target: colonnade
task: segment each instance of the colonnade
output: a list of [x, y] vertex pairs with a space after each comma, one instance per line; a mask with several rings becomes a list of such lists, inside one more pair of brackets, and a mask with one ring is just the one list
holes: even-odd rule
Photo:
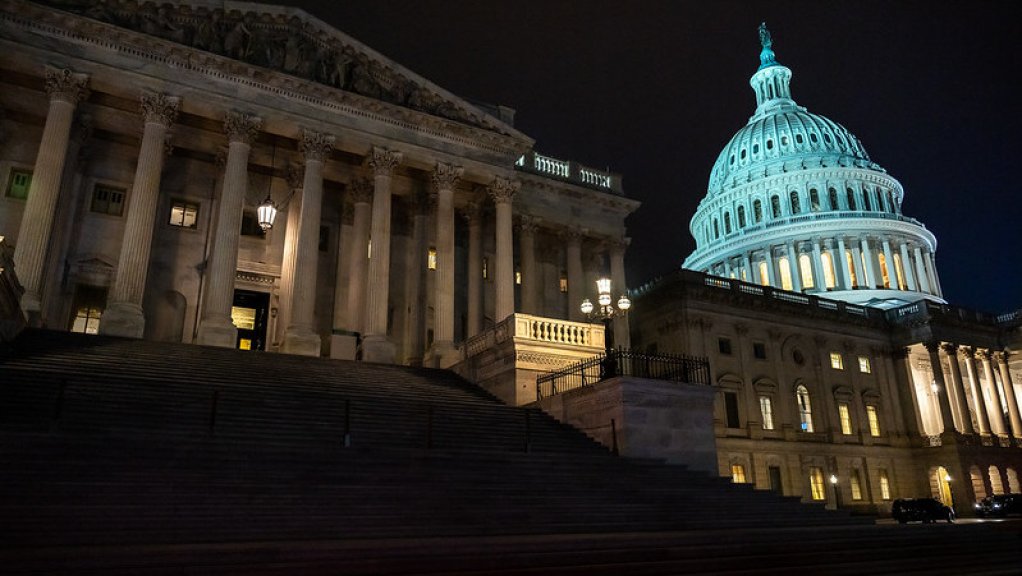
[[712, 274], [794, 291], [816, 291], [884, 288], [925, 293], [940, 297], [942, 293], [936, 271], [934, 255], [927, 247], [896, 236], [867, 234], [859, 236], [815, 237], [807, 240], [791, 240], [754, 249], [726, 259], [710, 267]]
[[[1022, 417], [1009, 366], [1007, 352], [962, 346], [952, 343], [939, 343], [933, 342], [925, 344], [935, 383], [938, 387], [937, 394], [943, 431], [956, 430], [963, 434], [1022, 438]], [[998, 387], [997, 376], [1001, 380]], [[965, 371], [960, 368], [964, 363]]]

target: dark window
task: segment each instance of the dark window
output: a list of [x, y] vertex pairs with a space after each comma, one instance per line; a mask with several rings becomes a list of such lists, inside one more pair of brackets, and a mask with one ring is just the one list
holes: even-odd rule
[[753, 347], [754, 357], [758, 359], [766, 359], [767, 356], [766, 351], [765, 343], [761, 342], [754, 342]]
[[846, 191], [848, 207], [849, 210], [856, 210], [855, 194], [852, 188], [847, 188]]
[[820, 212], [820, 200], [818, 190], [813, 187], [810, 191], [810, 208], [812, 212]]
[[98, 184], [94, 187], [90, 210], [93, 212], [118, 216], [122, 216], [125, 196], [125, 190]]
[[725, 234], [730, 234], [732, 230], [731, 223], [731, 218], [729, 213], [725, 213], [724, 216], [725, 230]]
[[738, 394], [734, 392], [725, 392], [724, 394], [726, 418], [728, 428], [739, 428], [741, 427], [739, 415], [738, 402]]
[[839, 207], [838, 202], [838, 198], [837, 193], [835, 188], [829, 188], [828, 190], [829, 210], [837, 210]]
[[264, 237], [264, 230], [259, 226], [257, 214], [253, 211], [246, 210], [243, 214], [240, 233], [242, 236], [259, 237]]
[[319, 230], [318, 249], [322, 252], [329, 252], [330, 229], [329, 226], [321, 226]]
[[762, 204], [760, 200], [755, 200], [753, 204], [753, 208], [754, 216], [753, 214], [754, 223], [758, 223], [762, 221], [763, 215]]
[[775, 195], [771, 197], [771, 206], [772, 218], [779, 218], [781, 215], [781, 210], [779, 196]]
[[794, 214], [800, 214], [800, 200], [797, 191], [791, 191], [789, 197], [790, 197], [791, 213]]
[[729, 338], [721, 337], [718, 340], [718, 349], [721, 354], [729, 355], [732, 353], [731, 346], [731, 342]]
[[744, 206], [740, 206], [737, 210], [738, 220], [738, 224], [739, 228], [744, 228], [746, 225], [746, 215]]
[[715, 239], [720, 237], [719, 229], [719, 225], [718, 222], [715, 218], [713, 221], [714, 237]]
[[27, 199], [28, 194], [32, 178], [33, 171], [17, 169], [11, 169], [10, 176], [6, 192], [7, 197], [24, 200]]
[[871, 199], [872, 195], [869, 189], [863, 191], [863, 209], [866, 211], [872, 211], [872, 204]]

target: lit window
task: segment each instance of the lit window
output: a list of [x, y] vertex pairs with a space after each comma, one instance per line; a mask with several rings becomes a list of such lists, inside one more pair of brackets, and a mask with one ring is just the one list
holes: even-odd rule
[[517, 267], [514, 273], [515, 283], [517, 285], [521, 285], [522, 283], [522, 274], [520, 269], [518, 268]]
[[846, 261], [850, 278], [850, 283], [852, 287], [858, 287], [858, 281], [857, 276], [855, 271], [854, 260], [851, 250], [846, 250], [845, 253]]
[[435, 247], [429, 247], [427, 254], [427, 270], [437, 270], [437, 252]]
[[898, 288], [902, 290], [907, 290], [907, 286], [902, 260], [899, 254], [894, 254], [893, 257], [895, 265], [895, 271], [897, 278]]
[[863, 499], [860, 474], [858, 469], [853, 469], [850, 476], [850, 487], [852, 500], [858, 501]]
[[372, 240], [370, 237], [367, 242], [367, 259], [371, 259], [372, 253]]
[[852, 435], [852, 426], [849, 405], [846, 403], [842, 403], [838, 405], [841, 431], [843, 435]]
[[562, 271], [559, 281], [559, 289], [561, 293], [568, 293], [568, 281], [566, 276]]
[[821, 501], [826, 499], [826, 497], [823, 470], [819, 467], [810, 467], [810, 478], [811, 495], [813, 500]]
[[73, 304], [74, 316], [71, 320], [70, 331], [79, 333], [97, 334], [107, 298], [107, 288], [84, 285], [78, 285], [75, 289]]
[[807, 389], [803, 385], [799, 385], [796, 390], [796, 397], [799, 411], [801, 430], [809, 433], [813, 432], [813, 426], [811, 408], [811, 400]]
[[774, 430], [774, 425], [772, 409], [772, 399], [768, 396], [760, 396], [759, 398], [762, 420], [762, 425], [764, 430]]
[[93, 188], [93, 193], [90, 210], [93, 212], [118, 216], [122, 216], [125, 196], [125, 190], [98, 184]]
[[831, 352], [830, 357], [831, 367], [836, 370], [843, 370], [843, 359], [842, 355], [838, 352]]
[[11, 169], [10, 176], [6, 191], [6, 196], [10, 198], [19, 199], [23, 200], [27, 199], [32, 178], [32, 171], [17, 169]]
[[732, 483], [746, 483], [745, 467], [741, 464], [732, 464], [731, 467]]
[[881, 496], [883, 500], [891, 500], [890, 483], [886, 469], [880, 469], [878, 474], [879, 476], [879, 481]]
[[758, 267], [760, 280], [760, 284], [764, 286], [769, 286], [769, 279], [768, 266], [766, 262], [762, 261], [758, 263]]
[[879, 266], [881, 271], [882, 283], [884, 288], [891, 288], [891, 280], [888, 273], [887, 263], [885, 255], [882, 253], [878, 254]]
[[778, 266], [780, 271], [781, 283], [781, 288], [789, 291], [793, 289], [793, 284], [791, 270], [787, 257], [781, 257], [778, 262]]
[[97, 334], [102, 313], [102, 308], [91, 306], [82, 306], [77, 309], [71, 330], [73, 332], [91, 334]]
[[[489, 279], [488, 258], [484, 257], [482, 260], [482, 268], [481, 273], [483, 279]], [[566, 293], [566, 288], [561, 291]], [[566, 287], [566, 279], [564, 282]]]
[[871, 373], [871, 365], [869, 357], [865, 356], [859, 356], [858, 359], [859, 371], [862, 373]]
[[880, 437], [881, 432], [877, 407], [869, 404], [866, 409], [870, 433], [871, 437]]
[[199, 205], [181, 200], [173, 200], [171, 204], [171, 211], [169, 224], [173, 226], [188, 228], [197, 228], [197, 218]]
[[828, 289], [833, 289], [836, 285], [836, 277], [832, 258], [829, 252], [821, 252], [821, 259], [823, 267], [825, 286]]
[[803, 289], [809, 289], [814, 287], [814, 282], [811, 259], [808, 254], [801, 254], [798, 259]]

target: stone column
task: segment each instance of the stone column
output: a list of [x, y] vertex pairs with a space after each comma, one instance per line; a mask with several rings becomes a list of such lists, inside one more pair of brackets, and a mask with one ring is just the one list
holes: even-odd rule
[[853, 287], [851, 279], [851, 269], [849, 265], [844, 238], [840, 236], [837, 239], [838, 256], [834, 264], [836, 270], [841, 270], [841, 279], [839, 285], [843, 290], [851, 290]]
[[472, 337], [479, 333], [482, 327], [482, 225], [481, 208], [478, 203], [472, 202], [467, 205], [463, 212], [468, 224], [468, 264], [467, 281], [468, 285], [467, 304], [467, 332], [466, 337]]
[[862, 252], [858, 246], [854, 246], [851, 248], [852, 260], [852, 266], [854, 270], [856, 279], [856, 286], [860, 288], [868, 288], [867, 278], [864, 270]]
[[434, 207], [429, 197], [425, 193], [415, 192], [406, 197], [406, 204], [411, 215], [412, 226], [408, 260], [405, 269], [405, 302], [409, 303], [406, 309], [406, 322], [404, 330], [404, 342], [405, 364], [422, 367], [425, 353], [425, 329], [429, 298], [426, 292], [428, 269], [428, 240], [430, 225], [429, 219]]
[[335, 137], [306, 129], [302, 131], [300, 146], [304, 159], [303, 195], [300, 212], [290, 320], [285, 335], [283, 349], [285, 353], [319, 357], [323, 343], [317, 329], [315, 310], [319, 252], [318, 247], [321, 221], [324, 162], [333, 147]]
[[585, 284], [581, 253], [581, 246], [582, 232], [576, 229], [572, 229], [563, 233], [563, 237], [566, 242], [565, 254], [568, 289], [568, 319], [574, 321], [583, 321], [583, 316], [580, 310], [580, 306], [587, 293]]
[[[621, 240], [610, 242], [610, 263], [612, 286], [614, 291], [612, 295], [613, 304], [616, 309], [618, 298], [627, 293], [627, 285], [624, 262], [624, 254], [630, 242], [630, 238], [622, 238]], [[614, 341], [616, 348], [630, 349], [630, 328], [627, 316], [617, 316], [614, 320]]]
[[18, 278], [24, 289], [21, 299], [21, 306], [26, 315], [30, 325], [41, 325], [46, 320], [41, 317], [41, 305], [43, 274], [53, 219], [59, 194], [75, 110], [77, 103], [87, 96], [88, 76], [74, 73], [67, 69], [61, 70], [46, 68], [46, 88], [49, 98], [49, 106], [21, 222], [19, 235], [14, 255], [14, 263]]
[[505, 178], [497, 177], [488, 189], [496, 209], [496, 262], [494, 278], [495, 292], [495, 308], [494, 323], [498, 324], [514, 313], [514, 276], [513, 251], [512, 206], [513, 197], [520, 187], [520, 183]]
[[992, 370], [991, 355], [990, 351], [981, 351], [979, 354], [982, 362], [984, 375], [990, 393], [991, 405], [989, 415], [993, 434], [1007, 434], [1007, 427], [1004, 421], [1002, 406], [1000, 400], [1000, 396]]
[[978, 427], [981, 435], [990, 435], [990, 426], [983, 394], [978, 376], [978, 372], [975, 363], [975, 351], [971, 348], [964, 348], [963, 352], [966, 358], [966, 367], [970, 380]]
[[931, 285], [934, 291], [933, 293], [938, 296], [942, 297], [943, 294], [936, 268], [935, 261], [935, 255], [931, 252], [926, 254], [925, 264], [931, 279]]
[[364, 329], [364, 319], [366, 280], [368, 264], [368, 255], [370, 224], [370, 205], [373, 193], [372, 183], [368, 179], [354, 178], [347, 187], [353, 204], [353, 226], [352, 230], [348, 274], [347, 329], [354, 334], [361, 334]]
[[860, 283], [870, 289], [874, 288], [878, 285], [876, 271], [874, 265], [874, 259], [869, 244], [869, 237], [863, 236], [860, 240], [861, 249], [864, 263], [864, 275]]
[[537, 300], [537, 289], [541, 284], [538, 280], [538, 274], [536, 266], [535, 249], [535, 233], [537, 228], [536, 219], [528, 216], [522, 216], [519, 228], [521, 271], [521, 298], [522, 312], [535, 315], [541, 315]]
[[934, 380], [941, 389], [937, 393], [942, 425], [944, 434], [954, 433], [955, 427], [953, 413], [950, 402], [950, 395], [952, 391], [947, 383], [947, 379], [943, 372], [940, 354], [940, 347], [938, 342], [929, 342], [924, 345], [927, 349]]
[[363, 340], [363, 359], [371, 362], [394, 363], [396, 351], [394, 344], [388, 340], [389, 273], [390, 265], [391, 217], [391, 188], [393, 171], [402, 159], [402, 154], [374, 146], [369, 162], [374, 174], [374, 190], [370, 238], [371, 242], [368, 271], [367, 315], [365, 319], [365, 336]]
[[227, 114], [224, 125], [229, 142], [222, 190], [210, 256], [206, 274], [206, 291], [197, 339], [198, 344], [235, 348], [237, 340], [237, 330], [232, 321], [231, 315], [238, 255], [238, 247], [244, 199], [248, 186], [248, 160], [252, 141], [256, 136], [262, 124], [261, 118], [233, 111]]
[[909, 291], [918, 291], [918, 286], [915, 280], [915, 275], [912, 269], [911, 261], [906, 243], [902, 242], [899, 246], [902, 268], [905, 278], [906, 286]]
[[432, 181], [435, 189], [436, 201], [436, 221], [435, 226], [437, 258], [436, 265], [434, 316], [434, 340], [432, 348], [432, 361], [435, 367], [448, 368], [459, 360], [454, 345], [455, 296], [454, 291], [455, 267], [455, 213], [453, 203], [454, 191], [463, 173], [463, 168], [443, 163], [437, 163], [432, 174]]
[[942, 349], [948, 359], [950, 370], [950, 382], [954, 389], [954, 393], [953, 400], [957, 407], [957, 412], [959, 419], [958, 430], [964, 434], [973, 434], [974, 432], [961, 372], [957, 357], [957, 345], [948, 343], [942, 345]]
[[792, 290], [796, 292], [802, 292], [802, 285], [800, 269], [798, 259], [798, 254], [792, 241], [785, 244], [792, 281]]
[[916, 275], [918, 279], [920, 292], [931, 293], [931, 288], [925, 267], [920, 247], [916, 246], [913, 250], [914, 256], [914, 262], [916, 270]]
[[748, 252], [742, 254], [742, 269], [745, 275], [740, 277], [743, 281], [749, 282], [753, 282], [755, 277], [755, 273], [753, 272], [752, 267], [750, 256]]
[[892, 250], [891, 250], [889, 241], [886, 237], [882, 239], [882, 248], [885, 259], [885, 265], [889, 281], [889, 289], [901, 289], [898, 279]]
[[818, 236], [812, 239], [812, 247], [813, 251], [812, 258], [812, 267], [814, 278], [814, 288], [819, 291], [823, 292], [827, 292], [827, 285], [822, 260], [822, 253], [821, 240]]
[[775, 264], [773, 252], [773, 246], [767, 246], [765, 250], [765, 259], [767, 264], [768, 278], [768, 282], [769, 286], [776, 288], [780, 287], [776, 275], [777, 274]]
[[179, 105], [179, 98], [155, 93], [146, 93], [141, 96], [141, 104], [144, 126], [139, 155], [126, 218], [122, 245], [118, 263], [116, 278], [100, 323], [99, 333], [140, 339], [144, 335], [145, 319], [142, 306], [160, 186], [168, 129], [175, 119]]
[[304, 168], [296, 165], [289, 165], [287, 176], [289, 188], [289, 195], [282, 207], [286, 207], [287, 215], [282, 261], [277, 324], [279, 328], [277, 332], [279, 336], [278, 342], [283, 342], [285, 331], [290, 324], [291, 312], [294, 290], [294, 277], [297, 255], [299, 222], [301, 209]]
[[1008, 351], [999, 351], [994, 353], [994, 358], [997, 363], [1001, 377], [1006, 403], [1008, 407], [1008, 411], [1012, 434], [1016, 439], [1022, 439], [1022, 417], [1020, 414], [1018, 399], [1014, 390], [1008, 363]]

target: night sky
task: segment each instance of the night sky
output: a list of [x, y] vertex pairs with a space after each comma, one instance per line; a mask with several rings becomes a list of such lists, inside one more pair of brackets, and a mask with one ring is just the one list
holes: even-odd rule
[[938, 238], [937, 263], [946, 298], [955, 305], [1001, 313], [1022, 307], [1022, 212], [1016, 167], [1022, 148], [1022, 98], [1012, 85], [1022, 76], [1022, 21], [1015, 15], [1012, 2], [968, 1], [808, 1], [528, 0], [420, 0], [403, 2], [374, 0], [291, 0], [306, 11], [457, 95], [516, 108], [516, 127], [536, 140], [536, 152], [622, 173], [626, 194], [644, 204], [627, 222], [632, 244], [626, 259], [631, 287], [677, 268], [695, 245], [688, 231], [689, 220], [706, 191], [710, 169], [721, 149], [755, 111], [755, 97], [747, 82], [758, 66], [758, 24], [765, 20], [772, 33], [777, 61], [793, 70], [792, 93], [797, 103], [846, 127], [862, 141], [870, 157], [901, 182], [905, 190], [904, 213], [923, 222]]

